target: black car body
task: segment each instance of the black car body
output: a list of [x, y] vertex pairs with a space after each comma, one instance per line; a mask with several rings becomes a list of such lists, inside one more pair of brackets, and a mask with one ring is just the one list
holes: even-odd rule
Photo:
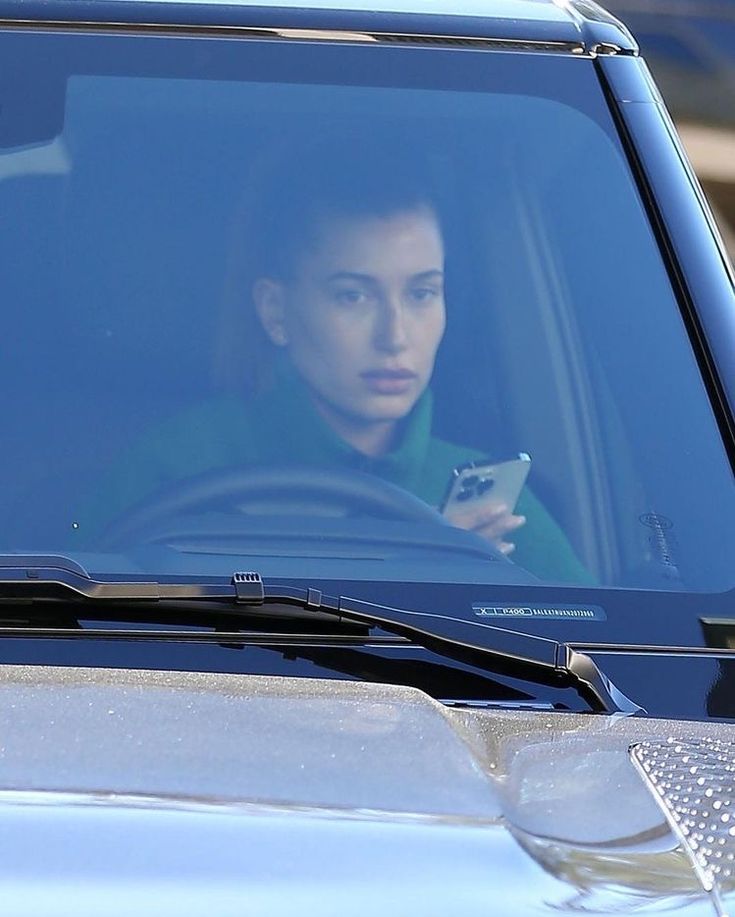
[[[452, 903], [468, 912], [625, 911], [650, 903], [685, 913], [726, 913], [735, 845], [729, 825], [735, 713], [732, 598], [735, 305], [732, 273], [708, 207], [635, 41], [621, 24], [588, 0], [382, 7], [119, 0], [0, 0], [0, 245], [5, 261], [3, 359], [5, 442], [0, 579], [0, 683], [5, 717], [0, 794], [13, 913], [200, 912], [205, 900], [215, 913], [443, 912]], [[447, 269], [447, 322], [433, 374], [433, 431], [497, 462], [527, 448], [535, 460], [530, 486], [578, 572], [537, 570], [441, 517], [413, 494], [383, 483], [380, 461], [336, 468], [282, 466], [252, 469], [194, 456], [177, 475], [149, 474], [156, 486], [119, 495], [138, 473], [182, 462], [220, 397], [241, 397], [244, 370], [277, 362], [268, 340], [238, 324], [246, 296], [238, 261], [254, 238], [238, 235], [249, 205], [241, 190], [276, 148], [298, 157], [304, 138], [342, 137], [346, 156], [366, 127], [397, 155], [428, 153], [429, 170], [441, 185]], [[370, 390], [391, 398], [407, 386], [392, 377]], [[271, 435], [270, 414], [249, 440]], [[106, 529], [85, 520], [107, 508]]]

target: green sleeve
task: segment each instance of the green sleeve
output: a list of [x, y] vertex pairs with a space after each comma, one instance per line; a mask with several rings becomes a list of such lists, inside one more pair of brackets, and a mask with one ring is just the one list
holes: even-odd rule
[[87, 495], [83, 497], [75, 515], [79, 527], [73, 532], [74, 546], [78, 548], [93, 548], [95, 539], [112, 522], [137, 503], [173, 481], [184, 479], [215, 468], [228, 466], [242, 459], [243, 445], [233, 443], [233, 436], [239, 430], [233, 420], [234, 405], [223, 401], [199, 405], [157, 426], [121, 454], [98, 480], [93, 483]]
[[512, 539], [517, 547], [510, 559], [524, 567], [544, 581], [563, 582], [578, 585], [595, 585], [595, 580], [579, 559], [564, 533], [538, 498], [526, 486], [519, 499], [515, 513], [526, 517], [526, 524], [514, 533]]

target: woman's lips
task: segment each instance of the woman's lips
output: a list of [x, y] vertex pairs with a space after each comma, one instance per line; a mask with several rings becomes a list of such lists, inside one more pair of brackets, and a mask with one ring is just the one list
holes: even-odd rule
[[365, 380], [369, 389], [375, 393], [389, 395], [398, 395], [407, 393], [412, 387], [416, 378], [416, 374], [409, 370], [398, 369], [400, 370], [372, 370], [361, 373], [361, 377]]

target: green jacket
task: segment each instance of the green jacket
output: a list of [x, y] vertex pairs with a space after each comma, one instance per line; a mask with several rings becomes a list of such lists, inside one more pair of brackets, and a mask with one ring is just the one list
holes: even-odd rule
[[[386, 455], [374, 459], [353, 449], [321, 419], [303, 388], [295, 378], [281, 378], [275, 389], [248, 402], [230, 396], [205, 401], [166, 421], [132, 447], [96, 487], [94, 496], [78, 514], [78, 539], [93, 548], [95, 535], [131, 506], [169, 483], [219, 468], [260, 465], [267, 466], [290, 464], [320, 468], [355, 469], [373, 474], [406, 489], [435, 507], [441, 502], [453, 467], [483, 457], [478, 453], [432, 436], [432, 401], [430, 391], [423, 395], [408, 418], [399, 445]], [[590, 576], [576, 556], [564, 534], [532, 492], [526, 486], [516, 510], [527, 517], [527, 523], [511, 537], [517, 546], [512, 559], [544, 580], [590, 583]]]

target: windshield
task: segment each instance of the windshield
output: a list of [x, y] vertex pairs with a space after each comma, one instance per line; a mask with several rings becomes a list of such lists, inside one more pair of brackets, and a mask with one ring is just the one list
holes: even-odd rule
[[0, 179], [5, 325], [0, 348], [5, 430], [0, 498], [0, 552], [68, 553], [94, 572], [158, 570], [191, 574], [256, 568], [267, 575], [417, 582], [538, 583], [712, 592], [733, 587], [733, 491], [731, 471], [666, 269], [591, 60], [551, 54], [250, 40], [4, 33]]

